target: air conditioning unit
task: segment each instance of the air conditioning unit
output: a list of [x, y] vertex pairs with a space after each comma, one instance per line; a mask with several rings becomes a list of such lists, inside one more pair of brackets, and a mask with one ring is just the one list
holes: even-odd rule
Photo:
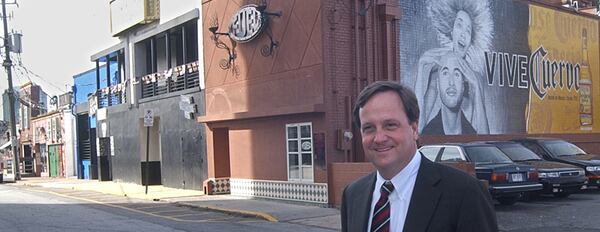
[[66, 93], [61, 95], [60, 94], [58, 101], [58, 107], [67, 107], [71, 105], [72, 103], [72, 94], [70, 93]]

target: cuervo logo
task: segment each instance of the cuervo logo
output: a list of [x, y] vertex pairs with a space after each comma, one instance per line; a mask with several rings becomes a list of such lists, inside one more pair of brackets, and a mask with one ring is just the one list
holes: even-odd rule
[[251, 4], [242, 7], [232, 18], [230, 23], [229, 30], [229, 36], [234, 40], [240, 43], [248, 42], [252, 40], [257, 37], [266, 25], [267, 19], [262, 12], [258, 10], [258, 5]]

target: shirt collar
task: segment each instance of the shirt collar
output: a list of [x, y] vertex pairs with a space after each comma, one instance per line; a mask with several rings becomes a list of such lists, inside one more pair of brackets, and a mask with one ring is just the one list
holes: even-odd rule
[[[406, 194], [400, 194], [404, 188], [401, 187], [404, 186], [409, 182], [410, 178], [414, 177], [417, 173], [419, 169], [419, 166], [421, 162], [421, 154], [417, 151], [416, 151], [410, 162], [398, 173], [390, 180], [394, 186], [395, 190], [391, 193], [401, 198]], [[376, 191], [378, 191], [386, 180], [377, 170], [377, 176], [375, 186]]]

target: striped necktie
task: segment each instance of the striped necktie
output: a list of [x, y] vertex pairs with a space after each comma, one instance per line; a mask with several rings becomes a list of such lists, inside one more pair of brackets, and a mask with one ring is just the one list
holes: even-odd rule
[[390, 232], [390, 221], [391, 215], [390, 204], [388, 196], [394, 191], [394, 185], [389, 181], [385, 181], [381, 188], [381, 195], [375, 206], [373, 215], [371, 223], [371, 232]]

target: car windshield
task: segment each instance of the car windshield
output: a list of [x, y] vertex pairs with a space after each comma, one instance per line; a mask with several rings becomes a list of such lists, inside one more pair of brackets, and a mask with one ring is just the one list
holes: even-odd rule
[[551, 155], [556, 156], [566, 156], [585, 155], [586, 153], [582, 149], [571, 143], [561, 140], [554, 140], [552, 141], [543, 141], [542, 144], [543, 147], [548, 150]]
[[513, 144], [509, 145], [501, 145], [497, 147], [508, 156], [511, 160], [516, 161], [526, 161], [537, 160], [541, 160], [541, 158], [535, 154], [535, 153], [521, 145], [517, 144]]
[[507, 157], [504, 153], [497, 148], [493, 146], [473, 146], [471, 147], [465, 147], [465, 151], [467, 155], [471, 160], [472, 162], [479, 163], [512, 163], [511, 159]]

